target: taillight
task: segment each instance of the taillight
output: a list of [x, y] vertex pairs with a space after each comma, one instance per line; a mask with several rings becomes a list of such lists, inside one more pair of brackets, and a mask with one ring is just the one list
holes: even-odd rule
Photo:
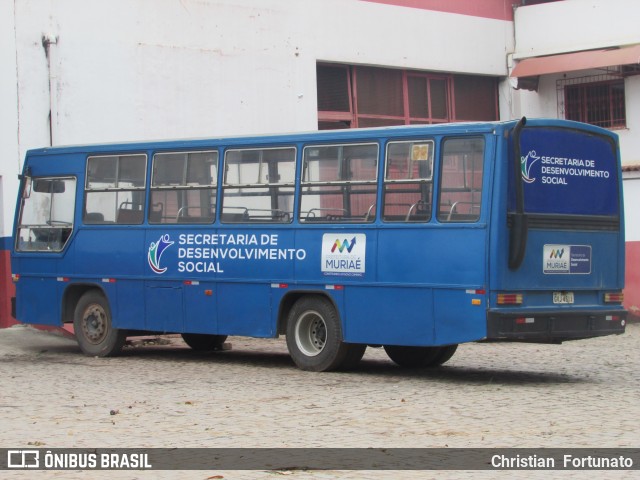
[[523, 295], [519, 293], [509, 293], [505, 294], [497, 294], [497, 305], [521, 305], [523, 302]]
[[624, 294], [621, 292], [608, 292], [604, 293], [604, 302], [607, 303], [622, 303], [624, 299]]

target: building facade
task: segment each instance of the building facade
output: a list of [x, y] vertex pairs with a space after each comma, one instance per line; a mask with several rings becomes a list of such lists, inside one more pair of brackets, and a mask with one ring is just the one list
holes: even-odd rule
[[[170, 0], [101, 1], [95, 0], [17, 0], [0, 2], [0, 60], [5, 67], [0, 72], [0, 228], [0, 326], [10, 325], [11, 270], [8, 254], [21, 165], [27, 149], [52, 145], [152, 139], [236, 135], [418, 123], [510, 119], [524, 115], [569, 118], [602, 123], [620, 134], [625, 175], [629, 256], [627, 297], [630, 309], [639, 304], [637, 269], [640, 224], [631, 214], [640, 197], [640, 183], [635, 166], [640, 164], [640, 76], [635, 75], [634, 61], [610, 56], [604, 62], [579, 64], [579, 70], [535, 70], [536, 59], [579, 52], [631, 48], [640, 43], [640, 34], [632, 21], [640, 15], [640, 4], [633, 0], [567, 0], [561, 1], [493, 0], [448, 2], [444, 0]], [[589, 117], [591, 97], [606, 96], [612, 106], [600, 109], [605, 120]], [[593, 86], [605, 86], [604, 93], [594, 93]]]

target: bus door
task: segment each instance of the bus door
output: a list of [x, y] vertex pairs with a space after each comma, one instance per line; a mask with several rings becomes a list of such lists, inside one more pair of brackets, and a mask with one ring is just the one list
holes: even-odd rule
[[[62, 177], [33, 177], [25, 175], [22, 182], [22, 195], [20, 201], [12, 262], [14, 270], [21, 273], [15, 277], [17, 293], [16, 318], [24, 322], [51, 325], [60, 325], [60, 310], [55, 307], [60, 301], [66, 282], [62, 280], [68, 275], [72, 264], [67, 246], [74, 228], [74, 219], [77, 178], [68, 176]], [[38, 302], [29, 300], [37, 298]]]
[[504, 183], [508, 184], [508, 191], [503, 193], [503, 204], [495, 203], [496, 217], [505, 220], [496, 222], [493, 234], [491, 272], [491, 309], [489, 313], [488, 338], [554, 342], [623, 331], [625, 320], [621, 305], [624, 274], [624, 241], [620, 195], [619, 161], [615, 137], [607, 132], [571, 124], [548, 123], [532, 121], [524, 127], [522, 121], [511, 134], [511, 149], [508, 160], [502, 161]]

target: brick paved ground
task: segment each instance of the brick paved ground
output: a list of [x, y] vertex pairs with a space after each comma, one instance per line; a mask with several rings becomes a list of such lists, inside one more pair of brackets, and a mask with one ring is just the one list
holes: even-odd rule
[[[138, 345], [126, 348], [124, 356], [108, 359], [83, 357], [74, 341], [20, 326], [0, 331], [0, 448], [117, 447], [147, 448], [154, 447], [640, 447], [640, 324], [628, 326], [626, 335], [566, 343], [560, 346], [501, 344], [465, 344], [444, 367], [433, 370], [406, 371], [393, 365], [381, 349], [369, 349], [359, 369], [348, 373], [310, 373], [295, 369], [287, 354], [284, 340], [231, 339], [232, 351], [196, 354], [174, 337], [169, 345]], [[0, 472], [0, 478], [194, 478], [272, 478], [282, 476], [297, 478], [462, 478], [464, 472], [200, 472], [132, 472]], [[553, 478], [637, 478], [639, 472], [553, 472]], [[475, 478], [550, 478], [542, 472], [510, 472], [469, 472]]]

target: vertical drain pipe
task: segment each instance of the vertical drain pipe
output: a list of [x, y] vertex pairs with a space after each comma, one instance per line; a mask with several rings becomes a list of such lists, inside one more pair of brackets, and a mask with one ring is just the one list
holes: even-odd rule
[[56, 47], [58, 40], [58, 36], [48, 35], [43, 35], [42, 40], [42, 44], [45, 50], [47, 63], [49, 90], [49, 143], [51, 147], [58, 142], [58, 98], [57, 91], [58, 87], [57, 70], [57, 54]]

